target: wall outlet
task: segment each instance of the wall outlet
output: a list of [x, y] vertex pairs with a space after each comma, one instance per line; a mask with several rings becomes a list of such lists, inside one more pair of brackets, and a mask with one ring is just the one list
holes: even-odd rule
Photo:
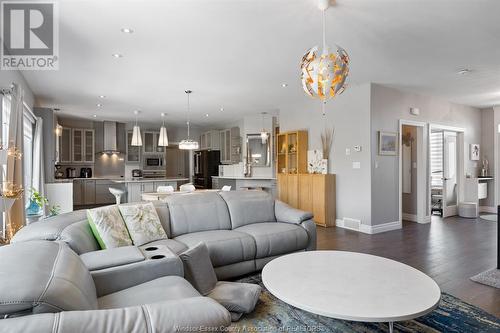
[[357, 152], [361, 152], [361, 146], [359, 145], [355, 145], [354, 148], [355, 151]]
[[351, 149], [350, 148], [346, 148], [345, 153], [347, 154], [345, 155], [350, 155], [351, 153]]
[[353, 162], [352, 165], [353, 169], [360, 169], [361, 167], [361, 166], [360, 162]]

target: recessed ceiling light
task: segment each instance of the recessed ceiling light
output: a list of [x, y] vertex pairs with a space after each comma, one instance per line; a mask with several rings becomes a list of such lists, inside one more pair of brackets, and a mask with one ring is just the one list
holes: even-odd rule
[[283, 83], [280, 85], [284, 88], [288, 87], [288, 84], [287, 83]]
[[100, 103], [97, 103], [96, 105], [97, 107], [101, 107], [104, 106]]
[[99, 98], [103, 99], [107, 97], [104, 95], [99, 95]]
[[205, 116], [208, 117], [209, 117], [209, 116], [208, 112]]
[[221, 106], [220, 111], [223, 112], [224, 110], [223, 106], [222, 108]]
[[112, 54], [113, 57], [118, 58], [122, 58], [123, 56], [123, 55], [119, 53], [116, 53]]
[[461, 75], [465, 75], [470, 73], [471, 71], [471, 69], [465, 68], [463, 69], [462, 69], [458, 71], [457, 70], [457, 74]]
[[122, 27], [121, 32], [125, 33], [129, 33], [130, 34], [134, 32], [134, 30], [130, 28], [123, 28]]
[[97, 118], [97, 115], [95, 114], [94, 113], [93, 118]]

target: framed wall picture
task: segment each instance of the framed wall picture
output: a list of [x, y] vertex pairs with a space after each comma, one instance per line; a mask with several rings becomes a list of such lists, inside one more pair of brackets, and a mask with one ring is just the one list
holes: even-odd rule
[[379, 131], [379, 155], [393, 156], [397, 155], [398, 139], [398, 134], [393, 132], [387, 132]]
[[480, 159], [480, 145], [478, 144], [470, 144], [470, 160], [472, 160], [476, 161]]

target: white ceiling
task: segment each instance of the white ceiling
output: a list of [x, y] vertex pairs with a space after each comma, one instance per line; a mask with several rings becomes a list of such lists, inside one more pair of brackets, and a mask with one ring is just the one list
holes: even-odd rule
[[[99, 119], [131, 120], [135, 109], [142, 109], [141, 120], [158, 121], [162, 112], [168, 113], [170, 122], [180, 124], [184, 121], [186, 105], [185, 89], [192, 89], [192, 122], [202, 126], [233, 121], [245, 114], [256, 114], [263, 111], [278, 112], [284, 100], [287, 105], [308, 98], [301, 89], [299, 77], [299, 62], [304, 51], [321, 42], [321, 15], [316, 0], [194, 0], [148, 1], [60, 0], [60, 71], [23, 72], [41, 106], [60, 107], [63, 114], [90, 118], [97, 113]], [[346, 49], [351, 59], [351, 83], [375, 82], [408, 90], [443, 97], [453, 102], [482, 107], [500, 104], [500, 0], [337, 0], [337, 4], [327, 11], [327, 44], [337, 43]], [[455, 74], [461, 68], [473, 69], [469, 75]], [[134, 34], [125, 34], [119, 30], [125, 26], [134, 29]], [[111, 57], [114, 52], [125, 56], [119, 59]], [[105, 100], [99, 100], [98, 95], [106, 95]], [[96, 103], [105, 105], [98, 110]], [[288, 88], [280, 87], [287, 82]]]

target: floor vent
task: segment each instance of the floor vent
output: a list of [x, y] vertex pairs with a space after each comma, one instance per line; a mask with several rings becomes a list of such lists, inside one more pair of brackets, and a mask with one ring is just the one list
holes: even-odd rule
[[343, 218], [344, 229], [345, 228], [356, 230], [359, 230], [360, 228], [361, 221], [356, 219], [348, 218]]

